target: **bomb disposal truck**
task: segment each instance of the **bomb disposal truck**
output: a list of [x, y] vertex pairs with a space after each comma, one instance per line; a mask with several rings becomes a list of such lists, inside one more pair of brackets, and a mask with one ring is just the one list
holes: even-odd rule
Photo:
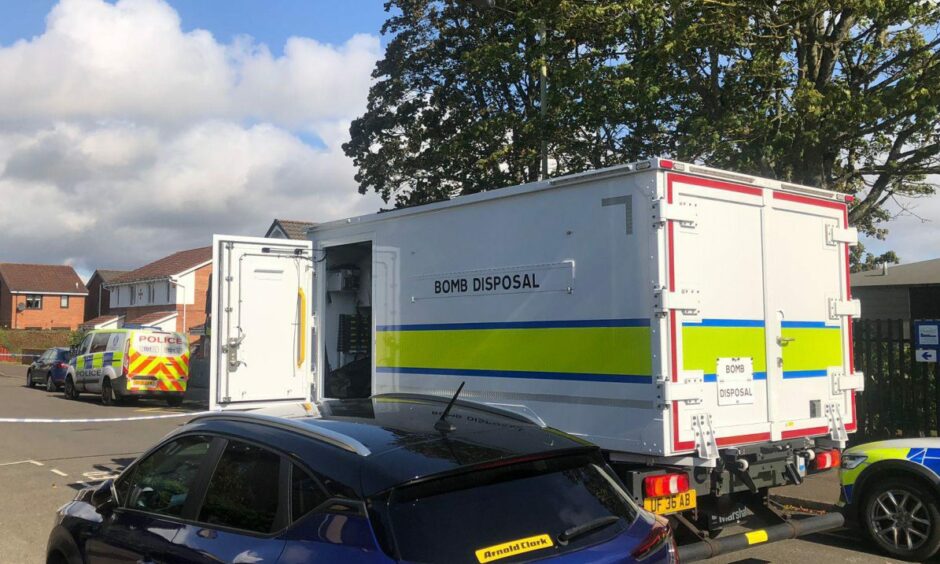
[[[849, 246], [857, 243], [857, 231], [847, 225], [847, 195], [663, 159], [656, 159], [318, 225], [308, 231], [309, 241], [215, 236], [210, 401], [214, 409], [237, 409], [278, 402], [318, 400], [393, 392], [450, 395], [464, 382], [461, 398], [512, 410], [542, 424], [566, 431], [602, 447], [637, 501], [653, 512], [671, 515], [702, 536], [763, 507], [768, 488], [801, 482], [805, 474], [838, 465], [839, 453], [857, 424], [855, 395], [864, 379], [854, 368], [850, 319], [861, 311], [849, 288]], [[763, 531], [740, 541], [750, 543], [769, 540]]]

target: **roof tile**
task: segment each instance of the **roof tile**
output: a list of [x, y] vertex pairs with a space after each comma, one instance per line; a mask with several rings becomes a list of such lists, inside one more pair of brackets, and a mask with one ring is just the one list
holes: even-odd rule
[[121, 275], [111, 280], [108, 284], [121, 284], [139, 281], [168, 278], [186, 271], [211, 260], [212, 256], [212, 247], [202, 247], [178, 252]]
[[0, 263], [0, 276], [12, 292], [65, 293], [88, 295], [85, 285], [71, 266], [63, 265]]

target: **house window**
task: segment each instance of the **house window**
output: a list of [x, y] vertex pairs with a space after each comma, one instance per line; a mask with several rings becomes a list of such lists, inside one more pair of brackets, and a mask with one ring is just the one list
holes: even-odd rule
[[135, 305], [137, 301], [137, 296], [136, 287], [134, 286], [130, 286], [130, 303], [131, 305]]
[[155, 302], [155, 288], [153, 283], [149, 283], [151, 284], [148, 284], [148, 302], [151, 303], [151, 304]]
[[60, 309], [68, 309], [69, 305], [69, 296], [65, 295], [61, 295], [63, 296], [60, 296]]
[[37, 310], [42, 309], [42, 295], [26, 295], [26, 309]]

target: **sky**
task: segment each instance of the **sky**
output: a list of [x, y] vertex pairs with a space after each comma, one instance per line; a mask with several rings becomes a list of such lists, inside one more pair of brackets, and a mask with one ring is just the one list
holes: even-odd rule
[[[96, 268], [133, 268], [179, 250], [209, 245], [213, 233], [263, 235], [273, 218], [322, 221], [375, 212], [385, 204], [374, 194], [359, 195], [354, 178], [355, 168], [342, 151], [351, 120], [364, 112], [374, 64], [382, 57], [386, 40], [379, 33], [386, 16], [381, 0], [0, 0], [0, 262], [70, 263], [85, 278]], [[862, 240], [872, 252], [894, 249], [905, 263], [939, 256], [940, 232], [940, 197], [905, 203], [914, 211], [890, 222], [888, 241]]]
[[210, 244], [213, 232], [262, 236], [274, 218], [321, 221], [374, 212], [385, 204], [376, 196], [357, 193], [354, 164], [341, 153], [351, 120], [364, 112], [373, 67], [385, 49], [380, 29], [386, 15], [381, 0], [280, 0], [273, 2], [238, 0], [0, 0], [0, 262], [70, 263], [86, 278], [95, 268], [133, 268], [176, 251]]

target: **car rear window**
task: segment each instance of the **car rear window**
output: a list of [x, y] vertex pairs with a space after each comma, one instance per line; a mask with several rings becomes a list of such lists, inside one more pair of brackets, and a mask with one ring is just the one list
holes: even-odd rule
[[[476, 471], [393, 490], [387, 501], [387, 525], [378, 527], [391, 537], [390, 547], [403, 560], [425, 562], [484, 562], [498, 560], [502, 563], [542, 558], [576, 550], [614, 537], [637, 517], [637, 508], [604, 466], [592, 457], [580, 455], [519, 463]], [[604, 522], [593, 531], [568, 540], [563, 533], [590, 522]]]
[[63, 361], [67, 361], [69, 360], [71, 355], [69, 350], [58, 350], [56, 356], [57, 360]]

